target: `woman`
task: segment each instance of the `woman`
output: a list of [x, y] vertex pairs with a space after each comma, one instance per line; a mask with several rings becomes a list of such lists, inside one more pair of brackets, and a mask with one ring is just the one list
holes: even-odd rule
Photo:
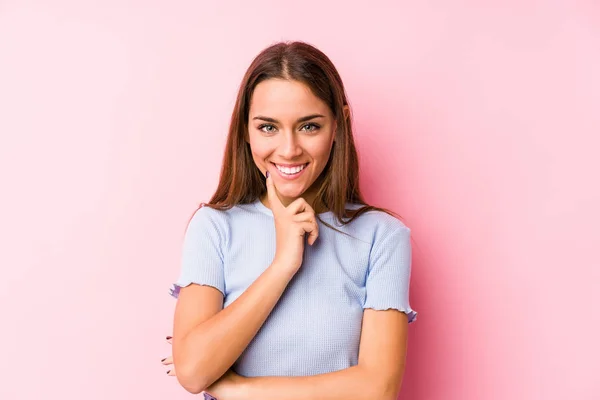
[[408, 324], [417, 318], [408, 301], [411, 257], [410, 230], [388, 211], [367, 205], [359, 192], [359, 172], [348, 103], [340, 76], [327, 56], [307, 43], [278, 43], [262, 51], [250, 66], [243, 79], [232, 116], [219, 185], [210, 202], [199, 207], [188, 224], [184, 241], [181, 274], [171, 294], [178, 299], [174, 315], [173, 356], [161, 361], [175, 366], [168, 373], [175, 376], [186, 390], [221, 400], [251, 399], [396, 399], [404, 370]]

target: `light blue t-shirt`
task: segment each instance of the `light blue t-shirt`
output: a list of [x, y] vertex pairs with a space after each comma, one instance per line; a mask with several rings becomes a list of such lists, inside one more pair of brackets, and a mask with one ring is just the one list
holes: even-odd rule
[[[411, 260], [410, 229], [396, 218], [384, 212], [369, 211], [345, 226], [340, 225], [331, 211], [319, 215], [322, 219], [352, 237], [334, 231], [319, 221], [319, 237], [313, 246], [306, 245], [302, 264], [264, 324], [233, 366], [234, 371], [243, 376], [304, 376], [337, 371], [357, 364], [363, 312], [365, 308], [380, 310], [397, 309], [407, 314], [409, 322], [413, 322], [418, 314], [409, 306], [409, 288]], [[260, 276], [273, 260], [276, 248], [276, 235], [272, 211], [256, 199], [254, 203], [238, 205], [225, 212], [204, 207], [196, 211], [187, 228], [184, 240], [180, 275], [170, 292], [174, 297], [178, 297], [179, 289], [193, 283], [215, 287], [224, 294], [224, 308], [232, 303]], [[357, 204], [347, 208], [359, 208]]]

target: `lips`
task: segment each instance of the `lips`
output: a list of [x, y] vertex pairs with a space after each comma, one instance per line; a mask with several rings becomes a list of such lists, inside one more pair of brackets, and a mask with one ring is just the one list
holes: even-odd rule
[[285, 180], [294, 180], [302, 176], [307, 167], [310, 163], [309, 162], [305, 163], [287, 164], [280, 164], [271, 162], [275, 167], [275, 169], [278, 175]]
[[285, 174], [290, 175], [294, 175], [302, 171], [308, 164], [309, 163], [306, 163], [302, 164], [292, 164], [294, 165], [286, 164], [274, 164], [279, 171]]

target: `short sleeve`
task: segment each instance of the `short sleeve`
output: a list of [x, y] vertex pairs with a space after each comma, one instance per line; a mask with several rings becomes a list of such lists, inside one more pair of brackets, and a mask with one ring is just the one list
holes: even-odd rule
[[409, 323], [416, 320], [417, 312], [410, 307], [409, 300], [409, 292], [411, 269], [412, 252], [410, 240], [410, 229], [404, 225], [396, 224], [380, 228], [375, 236], [369, 259], [369, 267], [366, 282], [366, 299], [363, 308], [368, 308], [379, 310], [395, 309], [407, 314]]
[[180, 289], [193, 283], [213, 287], [225, 294], [223, 255], [222, 251], [223, 233], [214, 219], [214, 213], [219, 212], [208, 207], [201, 207], [194, 214], [187, 227], [183, 242], [179, 277], [170, 290], [171, 296], [178, 298]]

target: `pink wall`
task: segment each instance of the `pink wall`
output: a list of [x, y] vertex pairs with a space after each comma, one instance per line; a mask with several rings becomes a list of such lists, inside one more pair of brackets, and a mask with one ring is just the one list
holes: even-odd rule
[[188, 399], [158, 361], [170, 351], [163, 338], [169, 333], [174, 303], [166, 291], [177, 274], [183, 227], [197, 203], [208, 200], [216, 184], [227, 125], [238, 83], [253, 55], [277, 39], [301, 39], [316, 44], [333, 59], [345, 80], [355, 113], [364, 189], [369, 200], [400, 212], [414, 233], [412, 304], [421, 314], [411, 327], [408, 366], [401, 398], [423, 400], [600, 399], [598, 368], [600, 326], [599, 185], [600, 111], [600, 7], [592, 1], [378, 2], [363, 3], [308, 1], [281, 6], [281, 2], [240, 2], [233, 10], [226, 2], [70, 1], [38, 2], [5, 0], [0, 2], [0, 176], [2, 191], [0, 213], [0, 355], [0, 399]]

